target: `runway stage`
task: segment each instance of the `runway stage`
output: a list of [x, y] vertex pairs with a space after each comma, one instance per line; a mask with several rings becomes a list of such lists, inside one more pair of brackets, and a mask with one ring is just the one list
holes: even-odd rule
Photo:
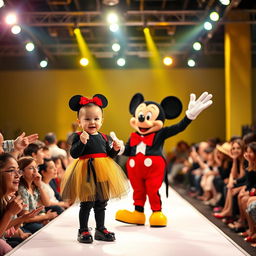
[[[116, 242], [108, 242], [94, 241], [93, 244], [81, 244], [77, 242], [78, 217], [79, 205], [75, 205], [71, 207], [42, 229], [6, 255], [19, 256], [43, 256], [41, 255], [56, 256], [79, 256], [83, 255], [94, 256], [100, 256], [104, 255], [111, 256], [133, 256], [137, 255], [148, 256], [175, 256], [192, 255], [201, 256], [210, 255], [214, 256], [219, 255], [230, 255], [234, 256], [243, 255], [250, 255], [237, 245], [220, 230], [173, 190], [169, 190], [169, 198], [164, 198], [164, 187], [161, 191], [163, 206], [163, 212], [168, 216], [168, 226], [164, 228], [150, 228], [148, 222], [143, 226], [130, 225], [115, 221], [114, 217], [115, 213], [118, 209], [126, 209], [133, 210], [131, 193], [125, 199], [109, 202], [106, 213], [106, 219], [105, 224], [108, 229], [116, 233]], [[94, 234], [95, 223], [93, 210], [90, 217], [90, 225]], [[151, 212], [147, 203], [146, 208], [147, 222]]]

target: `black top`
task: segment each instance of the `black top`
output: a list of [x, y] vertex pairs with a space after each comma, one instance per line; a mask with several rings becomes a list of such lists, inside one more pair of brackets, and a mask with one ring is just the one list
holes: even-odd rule
[[115, 151], [114, 149], [110, 147], [109, 142], [109, 138], [105, 138], [101, 133], [99, 133], [95, 135], [90, 135], [89, 133], [89, 139], [86, 144], [83, 144], [80, 139], [80, 134], [78, 133], [74, 133], [73, 136], [73, 140], [72, 145], [70, 151], [71, 156], [76, 159], [77, 158], [86, 155], [91, 154], [104, 153], [113, 158], [113, 157], [117, 155], [119, 151]]
[[[157, 156], [163, 156], [162, 152], [165, 139], [166, 139], [177, 134], [178, 133], [183, 131], [191, 122], [192, 121], [185, 116], [179, 123], [171, 126], [165, 127], [156, 132], [155, 131], [155, 135], [152, 146], [146, 146], [146, 155]], [[136, 154], [136, 146], [131, 147], [130, 144], [130, 138], [125, 147], [124, 155], [129, 156], [135, 156]], [[145, 137], [150, 134], [146, 134], [148, 135], [144, 135], [144, 137]]]
[[236, 183], [240, 185], [238, 186], [246, 185], [246, 190], [249, 191], [253, 188], [256, 188], [256, 170], [248, 171], [247, 169], [245, 172], [245, 175], [239, 179], [236, 180]]

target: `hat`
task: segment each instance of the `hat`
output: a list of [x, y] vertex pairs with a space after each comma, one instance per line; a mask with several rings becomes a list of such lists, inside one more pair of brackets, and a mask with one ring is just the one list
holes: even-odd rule
[[218, 145], [216, 146], [217, 150], [218, 150], [224, 154], [230, 156], [231, 154], [231, 144], [228, 142], [223, 143], [222, 145]]

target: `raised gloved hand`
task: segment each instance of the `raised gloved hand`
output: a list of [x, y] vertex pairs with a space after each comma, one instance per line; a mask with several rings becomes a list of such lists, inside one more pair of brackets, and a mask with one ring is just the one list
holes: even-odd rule
[[125, 148], [124, 143], [123, 141], [118, 139], [116, 136], [115, 132], [111, 131], [110, 134], [110, 136], [113, 140], [113, 146], [115, 150], [118, 149], [116, 150], [120, 150], [119, 151], [118, 155], [121, 155], [123, 153]]
[[212, 94], [207, 93], [209, 92], [203, 92], [197, 100], [196, 99], [196, 95], [192, 93], [191, 95], [190, 93], [190, 101], [188, 106], [188, 110], [186, 112], [186, 116], [191, 120], [195, 120], [198, 115], [205, 109], [211, 105], [213, 103], [211, 99], [212, 98]]

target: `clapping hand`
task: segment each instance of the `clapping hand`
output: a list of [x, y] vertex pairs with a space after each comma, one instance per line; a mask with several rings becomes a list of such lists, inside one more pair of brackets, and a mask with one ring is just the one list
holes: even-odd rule
[[12, 216], [16, 215], [23, 210], [24, 206], [25, 207], [27, 206], [23, 204], [23, 201], [20, 195], [16, 196], [14, 196], [8, 201], [6, 209], [8, 212], [9, 210]]

